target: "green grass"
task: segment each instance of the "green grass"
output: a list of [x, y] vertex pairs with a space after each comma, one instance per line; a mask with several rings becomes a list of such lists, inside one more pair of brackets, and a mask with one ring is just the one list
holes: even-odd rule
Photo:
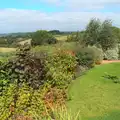
[[86, 75], [84, 75], [81, 77], [76, 79], [71, 85], [69, 89], [69, 95], [71, 98], [70, 102], [69, 100], [68, 103], [68, 109], [69, 107], [72, 111], [73, 112], [80, 110], [80, 114], [83, 119], [81, 120], [120, 120], [120, 84], [113, 83], [111, 80], [108, 80], [102, 77], [106, 73], [120, 77], [120, 63], [111, 63], [113, 64], [109, 64], [98, 66], [97, 66], [86, 73]]
[[9, 61], [7, 60], [15, 55], [15, 52], [0, 52], [0, 61], [2, 62], [4, 62]]
[[76, 43], [74, 42], [69, 43], [65, 42], [59, 42], [59, 43], [52, 45], [45, 45], [37, 46], [31, 50], [36, 51], [46, 51], [48, 53], [52, 53], [56, 50], [58, 49], [67, 50], [72, 50], [76, 47]]
[[66, 41], [67, 39], [67, 35], [56, 35], [55, 38], [59, 41]]

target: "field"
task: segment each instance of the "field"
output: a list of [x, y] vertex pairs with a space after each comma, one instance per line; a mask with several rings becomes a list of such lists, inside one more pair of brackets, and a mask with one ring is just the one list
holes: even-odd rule
[[[66, 42], [65, 44], [61, 43], [63, 44], [59, 43], [56, 45], [58, 46], [54, 45], [49, 46], [49, 45], [44, 46], [40, 46], [39, 49], [42, 50], [48, 50], [48, 51], [56, 47], [60, 47], [60, 45], [63, 49], [64, 48], [66, 47]], [[14, 52], [16, 49], [14, 48], [0, 47], [0, 53]], [[67, 38], [67, 36], [65, 35], [58, 35], [54, 37], [60, 42], [64, 42]], [[29, 40], [25, 40], [20, 42], [17, 42], [22, 45], [26, 43], [31, 44], [31, 39], [27, 39]], [[72, 45], [68, 43], [67, 47], [68, 46], [67, 49], [69, 46], [73, 46]], [[50, 48], [50, 49], [49, 50], [49, 48]]]
[[10, 48], [0, 47], [0, 52], [3, 53], [11, 52], [15, 51], [15, 48]]
[[65, 50], [73, 50], [75, 47], [76, 43], [72, 42], [70, 43], [64, 42], [60, 42], [54, 45], [47, 45], [37, 46], [31, 50], [36, 51], [44, 51], [48, 53], [52, 53], [56, 50], [58, 49]]
[[79, 78], [76, 79], [71, 85], [69, 89], [69, 96], [72, 100], [68, 102], [68, 106], [72, 111], [73, 112], [79, 111], [80, 109], [80, 113], [82, 120], [119, 120], [120, 118], [120, 84], [113, 83], [113, 81], [109, 80], [106, 79], [101, 76], [104, 76], [107, 72], [107, 74], [114, 75], [120, 77], [119, 71], [120, 67], [120, 63], [114, 63], [110, 64], [107, 64], [99, 66], [97, 66], [89, 71], [83, 76]]
[[27, 39], [29, 40], [26, 40], [19, 42], [19, 44], [24, 45], [26, 43], [31, 44], [31, 39]]
[[64, 41], [67, 40], [67, 36], [65, 35], [59, 35], [55, 36], [56, 39], [60, 41]]

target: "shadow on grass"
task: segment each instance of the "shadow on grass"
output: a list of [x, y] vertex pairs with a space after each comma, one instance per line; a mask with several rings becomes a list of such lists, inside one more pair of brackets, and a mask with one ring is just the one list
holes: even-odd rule
[[118, 111], [114, 111], [106, 114], [102, 116], [96, 117], [85, 119], [86, 120], [120, 120], [120, 110]]

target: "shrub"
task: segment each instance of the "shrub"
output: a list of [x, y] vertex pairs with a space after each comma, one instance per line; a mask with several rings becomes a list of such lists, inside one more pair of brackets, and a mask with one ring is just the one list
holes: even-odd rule
[[90, 50], [92, 49], [87, 48], [83, 48], [79, 50], [81, 51], [76, 54], [77, 60], [77, 61], [79, 64], [79, 65], [90, 68], [94, 66], [95, 62], [94, 59], [94, 55], [93, 51]]
[[76, 33], [72, 33], [72, 34], [67, 36], [67, 40], [65, 41], [70, 42], [76, 42], [80, 40], [81, 38], [80, 33], [78, 32]]
[[103, 53], [102, 49], [95, 47], [97, 46], [91, 46], [93, 47], [88, 47], [93, 50], [94, 54], [95, 65], [96, 64], [101, 64], [103, 59]]
[[43, 111], [43, 106], [44, 104], [42, 100], [42, 96], [43, 92], [42, 88], [46, 81], [46, 73], [47, 75], [44, 59], [44, 55], [42, 54], [38, 55], [37, 53], [31, 53], [30, 51], [30, 47], [25, 45], [25, 46], [20, 47], [17, 52], [15, 57], [7, 62], [0, 66], [0, 79], [2, 79], [1, 83], [0, 84], [1, 91], [0, 102], [0, 119], [11, 119], [16, 116], [22, 115], [24, 116], [26, 115], [33, 116], [34, 112], [37, 114], [41, 114], [42, 109]]
[[119, 60], [120, 58], [120, 44], [118, 44], [118, 46], [119, 52], [118, 50]]
[[105, 79], [111, 80], [115, 83], [120, 83], [120, 78], [118, 76], [106, 74], [103, 76]]
[[104, 59], [109, 60], [118, 60], [119, 56], [119, 51], [117, 46], [116, 48], [107, 50], [104, 54]]
[[35, 88], [39, 87], [39, 86], [44, 83], [43, 82], [45, 79], [45, 75], [46, 73], [45, 68], [45, 64], [43, 60], [42, 60], [40, 56], [37, 55], [30, 52], [30, 47], [25, 45], [26, 46], [21, 46], [16, 53], [16, 56], [12, 59], [8, 61], [5, 65], [1, 67], [1, 69], [3, 68], [5, 72], [9, 75], [9, 78], [8, 79], [12, 82], [13, 80], [13, 84], [16, 78], [20, 84], [24, 82], [28, 82], [30, 86], [34, 87]]
[[48, 61], [47, 62], [47, 66], [49, 73], [48, 72], [48, 77], [49, 81], [52, 86], [56, 86], [60, 88], [67, 87], [70, 82], [73, 78], [75, 74], [75, 70], [77, 62], [76, 61], [76, 57], [72, 55], [70, 54], [72, 53], [69, 54], [64, 51], [58, 50], [57, 52], [50, 56], [49, 57]]
[[[14, 84], [10, 84], [9, 87], [8, 86], [1, 97], [0, 95], [0, 118], [1, 120], [5, 120], [7, 119], [9, 120], [14, 119], [16, 120], [21, 117], [24, 118], [25, 118], [27, 115], [29, 119], [34, 117], [35, 116], [41, 115], [44, 110], [45, 112], [45, 107], [43, 102], [42, 99], [42, 91], [43, 93], [42, 89], [39, 88], [38, 90], [34, 90], [29, 86], [25, 84], [21, 84], [23, 85], [18, 89], [20, 90], [16, 89], [16, 85]], [[17, 95], [16, 93], [17, 91]], [[33, 118], [32, 120], [34, 120]]]
[[58, 51], [52, 55], [51, 56], [47, 56], [43, 53], [35, 52], [34, 53], [30, 51], [30, 46], [28, 46], [24, 45], [19, 48], [14, 57], [14, 58], [3, 64], [1, 62], [0, 71], [0, 79], [2, 79], [1, 84], [0, 82], [1, 93], [2, 93], [0, 97], [0, 119], [19, 119], [21, 116], [24, 120], [27, 116], [28, 119], [34, 119], [39, 117], [37, 116], [43, 115], [43, 112], [48, 111], [48, 115], [51, 112], [49, 106], [48, 108], [48, 104], [55, 103], [60, 105], [64, 103], [64, 99], [67, 97], [66, 94], [66, 89], [74, 76], [75, 76], [76, 61], [76, 57], [74, 56], [73, 52], [69, 51]]
[[98, 49], [95, 47], [85, 47], [83, 48], [81, 47], [76, 50], [76, 54], [77, 60], [80, 66], [82, 66], [90, 68], [94, 66], [96, 64], [101, 63], [101, 62], [103, 58], [102, 51]]
[[4, 37], [0, 37], [0, 47], [7, 47], [8, 45], [7, 41]]
[[37, 30], [34, 34], [33, 32], [31, 44], [34, 46], [46, 44], [55, 44], [57, 41], [55, 37], [53, 35], [46, 31], [42, 30], [38, 31]]
[[77, 65], [76, 71], [75, 74], [76, 72], [75, 77], [79, 77], [85, 74], [88, 69], [88, 67], [86, 66]]
[[34, 120], [81, 120], [81, 116], [80, 116], [79, 112], [74, 114], [75, 113], [71, 113], [71, 111], [67, 110], [68, 109], [64, 106], [60, 107], [58, 107], [52, 108], [51, 106], [51, 112], [52, 110], [51, 114], [48, 114], [46, 118], [45, 116], [44, 118], [39, 115], [40, 116], [36, 117], [36, 119]]

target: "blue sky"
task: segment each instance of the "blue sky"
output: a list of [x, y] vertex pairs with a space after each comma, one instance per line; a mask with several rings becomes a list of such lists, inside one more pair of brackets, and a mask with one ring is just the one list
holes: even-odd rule
[[120, 0], [81, 0], [33, 0], [1, 0], [0, 5], [0, 33], [11, 32], [15, 32], [34, 31], [40, 29], [45, 29], [49, 30], [54, 29], [58, 29], [64, 31], [68, 31], [68, 30], [72, 31], [84, 29], [89, 20], [94, 17], [99, 18], [102, 20], [107, 19], [112, 19], [114, 25], [120, 27]]
[[63, 11], [64, 9], [64, 7], [60, 6], [62, 7], [58, 7], [58, 6], [47, 3], [42, 2], [34, 0], [4, 0], [0, 2], [0, 7], [1, 9], [10, 8], [22, 9], [26, 10], [24, 9], [31, 10], [37, 10], [47, 12], [54, 12]]

